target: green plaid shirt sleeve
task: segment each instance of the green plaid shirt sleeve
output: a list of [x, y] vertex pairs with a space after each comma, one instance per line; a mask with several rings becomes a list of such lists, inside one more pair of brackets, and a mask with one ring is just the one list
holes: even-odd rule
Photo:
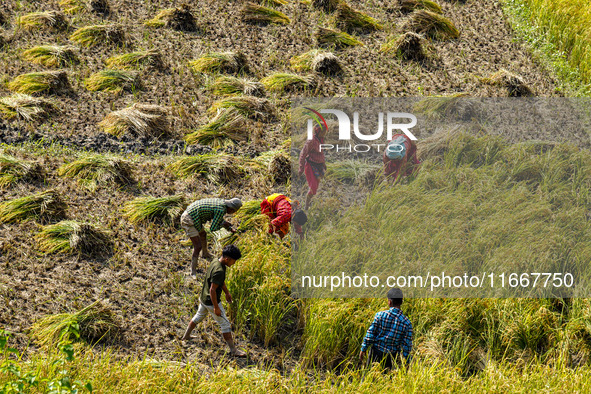
[[210, 229], [211, 232], [217, 231], [221, 228], [224, 221], [224, 216], [226, 212], [226, 208], [224, 204], [222, 207], [214, 207], [213, 210], [213, 215], [211, 224]]
[[220, 229], [224, 221], [223, 218], [226, 213], [225, 201], [223, 199], [213, 198], [206, 198], [208, 199], [199, 200], [191, 204], [187, 209], [189, 215], [193, 220], [194, 222], [198, 222], [202, 225], [211, 220], [211, 224], [210, 229], [212, 232]]

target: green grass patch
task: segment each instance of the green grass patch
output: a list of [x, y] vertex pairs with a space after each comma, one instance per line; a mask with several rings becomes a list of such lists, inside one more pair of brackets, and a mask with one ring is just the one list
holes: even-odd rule
[[108, 25], [96, 25], [83, 27], [78, 29], [70, 36], [70, 40], [75, 42], [80, 45], [92, 48], [93, 47], [106, 44], [115, 45], [124, 45], [125, 41], [125, 35], [121, 26], [114, 24], [110, 24]]
[[261, 24], [274, 24], [287, 25], [292, 21], [283, 13], [274, 9], [262, 6], [258, 4], [250, 2], [246, 2], [241, 11], [243, 21], [250, 23]]
[[336, 49], [340, 49], [352, 46], [358, 46], [363, 44], [360, 40], [355, 37], [348, 34], [348, 33], [335, 30], [327, 28], [319, 27], [315, 34], [316, 40], [319, 46], [326, 47], [333, 47]]
[[136, 103], [130, 107], [109, 113], [99, 124], [99, 127], [105, 132], [113, 135], [119, 138], [125, 134], [130, 134], [143, 137], [147, 136], [157, 138], [170, 134], [170, 123], [167, 109], [158, 105], [142, 104]]
[[52, 68], [72, 67], [80, 62], [73, 48], [69, 46], [58, 46], [46, 45], [44, 46], [37, 46], [23, 52], [23, 58], [29, 62]]
[[7, 88], [14, 92], [31, 95], [40, 94], [63, 94], [71, 91], [72, 89], [65, 71], [60, 70], [58, 71], [52, 71], [36, 72], [20, 75], [7, 84]]
[[45, 172], [42, 166], [37, 162], [20, 159], [6, 154], [0, 153], [0, 188], [5, 188], [20, 182], [27, 182], [42, 181], [45, 177]]
[[164, 224], [172, 226], [177, 222], [186, 207], [183, 195], [175, 195], [177, 196], [157, 197], [150, 196], [137, 198], [124, 204], [123, 211], [124, 216], [133, 224], [142, 224], [151, 222]]
[[141, 89], [141, 83], [138, 72], [121, 70], [103, 70], [93, 74], [84, 81], [86, 88], [91, 91], [100, 91], [118, 94], [124, 91], [132, 92]]
[[76, 254], [86, 256], [101, 256], [108, 255], [111, 251], [113, 246], [108, 234], [103, 230], [92, 225], [75, 221], [68, 220], [53, 224], [44, 226], [41, 231], [36, 237], [38, 242], [39, 250], [47, 254], [57, 253]]
[[25, 94], [17, 93], [7, 97], [0, 98], [0, 111], [5, 119], [21, 119], [27, 121], [38, 121], [47, 118], [49, 115], [58, 111], [53, 101], [39, 97], [35, 97]]
[[60, 195], [55, 190], [50, 190], [23, 197], [17, 198], [0, 203], [0, 223], [10, 223], [19, 222], [30, 219], [45, 221], [62, 218], [65, 214], [68, 205], [63, 201]]

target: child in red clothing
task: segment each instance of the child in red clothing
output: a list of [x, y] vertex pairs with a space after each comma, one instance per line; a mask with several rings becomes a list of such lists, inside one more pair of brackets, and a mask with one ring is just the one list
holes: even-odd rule
[[323, 144], [327, 130], [317, 124], [314, 128], [314, 137], [306, 142], [300, 154], [299, 163], [299, 172], [300, 176], [305, 174], [309, 189], [306, 197], [305, 208], [309, 209], [310, 202], [312, 198], [317, 192], [320, 179], [323, 177], [326, 170], [325, 158], [324, 154], [320, 149], [320, 144]]
[[390, 151], [386, 149], [383, 156], [384, 170], [386, 178], [395, 181], [401, 173], [406, 176], [411, 174], [420, 163], [417, 157], [417, 150], [416, 143], [404, 134], [395, 134], [389, 142], [390, 143], [400, 144], [400, 146], [393, 146], [389, 145]]
[[271, 225], [269, 229], [270, 234], [277, 233], [281, 239], [289, 233], [289, 227], [293, 215], [294, 227], [295, 231], [301, 238], [303, 235], [302, 226], [308, 220], [304, 212], [299, 209], [299, 202], [297, 201], [292, 202], [289, 198], [282, 194], [276, 193], [265, 198], [261, 204], [261, 212], [266, 215], [271, 219]]

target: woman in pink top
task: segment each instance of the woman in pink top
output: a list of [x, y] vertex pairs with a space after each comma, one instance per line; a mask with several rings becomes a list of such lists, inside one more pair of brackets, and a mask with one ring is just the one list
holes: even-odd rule
[[299, 172], [300, 176], [305, 173], [306, 178], [309, 188], [306, 198], [305, 206], [308, 210], [312, 196], [316, 195], [319, 184], [319, 180], [323, 177], [326, 170], [325, 158], [324, 154], [320, 149], [320, 144], [323, 144], [327, 130], [317, 124], [314, 128], [314, 138], [306, 142], [300, 154], [299, 163]]

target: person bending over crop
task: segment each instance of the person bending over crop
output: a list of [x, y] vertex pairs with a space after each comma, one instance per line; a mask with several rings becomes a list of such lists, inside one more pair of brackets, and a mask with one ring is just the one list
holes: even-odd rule
[[301, 176], [305, 173], [306, 178], [309, 188], [306, 198], [305, 207], [307, 211], [309, 208], [311, 199], [317, 192], [320, 179], [323, 177], [326, 170], [325, 158], [324, 154], [320, 149], [320, 144], [323, 144], [327, 130], [319, 125], [315, 125], [314, 130], [314, 137], [306, 142], [300, 154], [299, 161], [299, 175]]
[[234, 198], [227, 200], [216, 198], [206, 198], [194, 202], [188, 206], [181, 216], [181, 225], [192, 242], [193, 246], [193, 250], [191, 266], [191, 276], [195, 276], [200, 252], [203, 258], [208, 259], [212, 257], [208, 250], [206, 234], [204, 225], [211, 220], [210, 231], [217, 231], [222, 227], [226, 228], [228, 231], [235, 232], [231, 224], [223, 219], [225, 214], [233, 214], [242, 206], [242, 202], [239, 198]]
[[392, 368], [394, 364], [401, 360], [401, 355], [407, 364], [411, 361], [411, 352], [413, 344], [413, 329], [410, 320], [404, 316], [400, 308], [403, 300], [403, 295], [401, 290], [396, 287], [387, 292], [389, 310], [378, 312], [368, 330], [363, 340], [359, 357], [361, 361], [365, 358], [367, 349], [371, 346], [369, 357], [369, 361], [384, 363], [385, 368]]
[[220, 301], [222, 290], [225, 294], [225, 298], [228, 303], [232, 303], [232, 298], [225, 284], [226, 269], [234, 265], [237, 260], [241, 258], [241, 253], [238, 247], [232, 244], [224, 247], [222, 252], [222, 256], [216, 261], [212, 262], [208, 268], [204, 279], [197, 312], [189, 323], [182, 340], [188, 340], [192, 338], [191, 333], [200, 322], [210, 313], [219, 325], [221, 329], [223, 337], [230, 349], [231, 355], [242, 357], [246, 355], [244, 352], [236, 348], [232, 334], [231, 325], [228, 319], [225, 311]]
[[261, 212], [269, 217], [270, 221], [269, 233], [271, 234], [276, 233], [281, 239], [289, 233], [289, 229], [290, 223], [293, 218], [295, 231], [301, 238], [303, 235], [303, 231], [301, 226], [305, 224], [307, 220], [307, 217], [303, 210], [299, 209], [299, 201], [292, 201], [286, 196], [280, 193], [276, 193], [266, 197], [261, 203]]
[[383, 156], [384, 170], [386, 178], [393, 181], [396, 181], [399, 175], [410, 175], [420, 163], [417, 157], [417, 150], [416, 143], [404, 134], [395, 134], [389, 142]]

